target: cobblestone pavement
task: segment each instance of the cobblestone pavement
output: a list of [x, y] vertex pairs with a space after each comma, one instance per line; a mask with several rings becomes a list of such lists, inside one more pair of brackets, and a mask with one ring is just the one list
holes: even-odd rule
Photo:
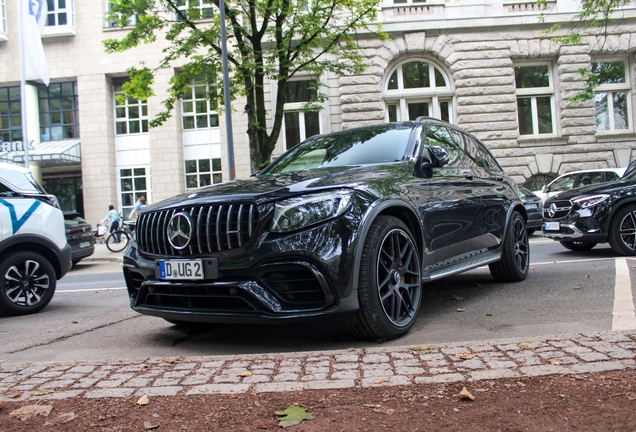
[[358, 349], [324, 352], [202, 357], [156, 358], [133, 361], [114, 361], [59, 363], [0, 364], [0, 401], [59, 399], [74, 397], [95, 398], [141, 396], [161, 396], [207, 394], [231, 394], [249, 392], [295, 391], [307, 389], [330, 389], [383, 386], [400, 386], [415, 383], [442, 383], [542, 375], [587, 373], [636, 368], [636, 331], [570, 335], [548, 338], [521, 339], [420, 346]]

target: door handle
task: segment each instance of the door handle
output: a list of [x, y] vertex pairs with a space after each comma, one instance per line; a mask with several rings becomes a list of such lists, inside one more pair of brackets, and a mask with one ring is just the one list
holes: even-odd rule
[[466, 171], [463, 173], [464, 178], [471, 180], [475, 179], [474, 178], [474, 174], [470, 172]]

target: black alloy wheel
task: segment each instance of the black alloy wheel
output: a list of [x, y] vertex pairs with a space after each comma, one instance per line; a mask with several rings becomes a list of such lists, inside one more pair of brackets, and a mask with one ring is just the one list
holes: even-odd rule
[[491, 273], [495, 280], [502, 282], [515, 282], [524, 280], [527, 276], [529, 268], [529, 258], [530, 252], [529, 241], [524, 219], [517, 211], [513, 211], [505, 233], [503, 244], [502, 256], [500, 260], [489, 265]]
[[566, 248], [573, 251], [585, 251], [590, 250], [598, 244], [596, 243], [577, 241], [560, 241], [561, 245]]
[[359, 337], [375, 340], [381, 339], [390, 340], [404, 335], [413, 327], [420, 309], [422, 293], [419, 253], [412, 235], [404, 223], [395, 217], [380, 216], [373, 223], [366, 238], [361, 260], [358, 289], [360, 304], [360, 310], [349, 322], [352, 332]]
[[56, 286], [56, 275], [53, 267], [47, 259], [41, 255], [33, 252], [18, 252], [7, 255], [0, 264], [0, 311], [10, 315], [24, 315], [38, 312], [48, 305], [54, 294]]
[[622, 255], [631, 256], [636, 255], [636, 206], [631, 205], [619, 209], [613, 217], [610, 227], [609, 234], [609, 241], [610, 245], [615, 252]]

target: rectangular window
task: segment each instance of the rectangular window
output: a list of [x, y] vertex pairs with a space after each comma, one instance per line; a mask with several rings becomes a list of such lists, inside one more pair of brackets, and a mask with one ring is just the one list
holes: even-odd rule
[[120, 194], [122, 214], [123, 214], [124, 218], [128, 218], [136, 202], [139, 195], [143, 195], [146, 199], [146, 203], [150, 203], [149, 190], [149, 179], [147, 167], [136, 167], [130, 168], [120, 169]]
[[183, 130], [189, 130], [211, 128], [219, 126], [218, 114], [216, 110], [217, 104], [216, 85], [210, 85], [203, 76], [194, 79], [192, 83], [182, 97], [182, 110]]
[[[138, 21], [138, 17], [135, 13], [134, 15], [127, 17], [127, 25], [130, 26], [136, 25]], [[115, 27], [119, 27], [119, 24], [114, 20], [107, 20], [107, 27], [113, 28]], [[108, 14], [112, 11], [114, 5], [108, 0], [106, 0], [106, 10]]]
[[[0, 0], [0, 35], [7, 36], [7, 19], [6, 4], [6, 0]], [[2, 37], [0, 36], [3, 39]]]
[[186, 185], [186, 189], [192, 189], [222, 182], [222, 177], [221, 158], [214, 158], [210, 159], [189, 160], [185, 161]]
[[599, 62], [592, 64], [592, 71], [598, 78], [599, 85], [595, 90], [595, 100], [597, 131], [607, 131], [609, 132], [630, 129], [631, 106], [630, 102], [631, 96], [626, 61], [622, 60], [621, 61]]
[[47, 17], [43, 33], [43, 37], [75, 35], [75, 23], [74, 0], [47, 0]]
[[319, 111], [308, 111], [304, 109], [306, 103], [317, 100], [317, 82], [314, 80], [297, 80], [288, 82], [285, 90], [284, 123], [284, 137], [286, 149], [289, 149], [308, 138], [321, 132], [320, 117]]
[[525, 136], [537, 136], [555, 133], [553, 121], [554, 115], [554, 94], [551, 77], [551, 69], [550, 65], [544, 64], [541, 65], [515, 66], [515, 80], [517, 100], [518, 118], [520, 135]]
[[115, 131], [116, 135], [126, 135], [144, 133], [148, 133], [148, 111], [147, 102], [130, 97], [120, 100], [122, 95], [120, 84], [115, 84], [114, 89], [115, 121]]
[[52, 83], [47, 87], [43, 85], [38, 86], [41, 141], [58, 140], [73, 138], [79, 138], [78, 99], [76, 82], [67, 82], [65, 83]]
[[[186, 16], [191, 20], [208, 19], [213, 18], [213, 10], [212, 3], [208, 2], [204, 0], [176, 0], [176, 5], [180, 12]], [[177, 14], [177, 20], [182, 22], [183, 17], [179, 14]]]
[[17, 86], [13, 87], [8, 87], [0, 88], [0, 141], [5, 142], [20, 141], [22, 140], [21, 117], [21, 102], [20, 87]]

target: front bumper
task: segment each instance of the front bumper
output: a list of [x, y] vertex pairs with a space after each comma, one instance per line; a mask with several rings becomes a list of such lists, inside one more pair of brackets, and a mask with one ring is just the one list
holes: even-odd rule
[[[190, 258], [218, 258], [218, 279], [170, 281], [160, 279], [155, 269], [158, 260], [182, 257], [152, 255], [141, 253], [134, 242], [124, 256], [124, 274], [132, 309], [140, 313], [173, 320], [226, 323], [245, 323], [284, 322], [330, 316], [350, 314], [358, 309], [357, 291], [352, 288], [356, 234], [351, 216], [344, 216], [308, 229], [284, 235], [276, 235], [266, 232], [257, 237], [239, 253], [233, 250], [227, 253], [207, 254]], [[342, 232], [352, 233], [347, 237]]]
[[[591, 209], [580, 209], [578, 210], [572, 210], [566, 217], [558, 219], [546, 219], [542, 227], [542, 232], [545, 237], [560, 241], [575, 241], [591, 243], [605, 243], [607, 240], [607, 234], [598, 220], [594, 216]], [[559, 223], [558, 229], [545, 229], [551, 223]]]

